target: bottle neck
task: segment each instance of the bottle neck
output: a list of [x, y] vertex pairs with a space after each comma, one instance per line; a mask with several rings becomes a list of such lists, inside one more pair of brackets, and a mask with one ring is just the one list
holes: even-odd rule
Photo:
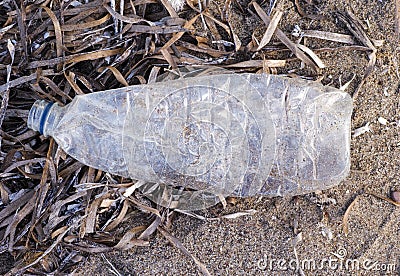
[[32, 107], [29, 112], [27, 124], [29, 128], [39, 132], [45, 136], [51, 135], [57, 114], [60, 113], [57, 111], [61, 108], [56, 104], [42, 100], [37, 100]]

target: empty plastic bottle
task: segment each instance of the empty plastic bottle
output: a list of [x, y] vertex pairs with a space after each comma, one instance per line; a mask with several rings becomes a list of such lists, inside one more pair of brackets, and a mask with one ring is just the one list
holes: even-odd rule
[[84, 164], [115, 174], [141, 181], [141, 191], [160, 205], [187, 210], [206, 208], [219, 202], [220, 197], [261, 195], [274, 196], [296, 195], [329, 188], [336, 185], [348, 175], [350, 164], [350, 125], [352, 109], [352, 99], [348, 94], [334, 88], [321, 85], [320, 83], [266, 74], [236, 74], [201, 69], [193, 71], [164, 75], [161, 82], [133, 86], [76, 96], [72, 102], [64, 107], [38, 100], [29, 112], [28, 126], [46, 136], [52, 136], [64, 151]]

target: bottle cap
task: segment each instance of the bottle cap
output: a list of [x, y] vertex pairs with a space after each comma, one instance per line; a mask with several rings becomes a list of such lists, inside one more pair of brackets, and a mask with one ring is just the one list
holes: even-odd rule
[[37, 100], [33, 105], [29, 112], [28, 119], [27, 123], [28, 127], [43, 134], [44, 130], [44, 125], [48, 116], [49, 112], [49, 111], [53, 105], [53, 103], [52, 102], [48, 102], [44, 100]]

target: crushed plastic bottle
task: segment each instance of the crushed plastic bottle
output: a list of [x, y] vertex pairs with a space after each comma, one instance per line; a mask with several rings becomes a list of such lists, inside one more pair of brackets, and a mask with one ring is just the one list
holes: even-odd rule
[[348, 94], [334, 88], [321, 85], [320, 83], [272, 75], [247, 73], [238, 74], [201, 69], [187, 72], [181, 71], [179, 76], [168, 74], [160, 78], [161, 82], [132, 86], [77, 96], [65, 107], [39, 100], [34, 104], [29, 113], [28, 126], [46, 136], [52, 136], [64, 151], [82, 163], [107, 172], [142, 181], [141, 192], [160, 205], [187, 210], [203, 209], [218, 203], [221, 197], [232, 196], [246, 197], [256, 195], [275, 196], [296, 195], [329, 188], [339, 184], [348, 174], [350, 166], [350, 131], [352, 107], [352, 99]]

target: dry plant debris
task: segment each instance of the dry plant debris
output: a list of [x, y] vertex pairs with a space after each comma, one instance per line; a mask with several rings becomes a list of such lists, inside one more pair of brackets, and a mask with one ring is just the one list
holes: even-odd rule
[[[332, 51], [352, 50], [369, 51], [370, 62], [363, 79], [370, 74], [375, 63], [376, 41], [370, 40], [359, 26], [357, 18], [351, 13], [338, 13], [337, 17], [345, 23], [353, 36], [306, 29], [301, 36], [331, 40], [349, 45], [332, 48], [311, 49], [305, 45], [292, 41], [279, 27], [283, 12], [275, 8], [275, 0], [268, 11], [255, 2], [245, 8], [233, 1], [227, 1], [219, 16], [211, 14], [205, 3], [188, 0], [185, 8], [178, 12], [175, 4], [165, 0], [120, 0], [66, 1], [44, 0], [1, 0], [0, 5], [0, 124], [1, 128], [0, 153], [0, 253], [9, 251], [17, 261], [9, 274], [67, 273], [73, 271], [75, 265], [83, 260], [86, 253], [102, 253], [114, 250], [127, 250], [135, 246], [147, 246], [151, 237], [157, 231], [194, 261], [202, 273], [207, 274], [207, 268], [186, 250], [184, 246], [168, 232], [172, 211], [153, 205], [135, 189], [140, 184], [87, 167], [66, 155], [53, 140], [27, 129], [26, 122], [29, 109], [36, 99], [45, 99], [65, 105], [78, 95], [129, 85], [151, 83], [166, 69], [186, 65], [221, 66], [233, 71], [270, 72], [299, 60], [315, 72], [325, 66], [318, 53]], [[265, 32], [260, 42], [255, 38], [245, 46], [230, 23], [231, 5], [239, 5], [239, 9], [259, 16], [265, 24]], [[298, 0], [295, 7], [302, 16], [318, 21], [323, 17], [307, 13]], [[254, 209], [220, 217], [231, 219], [255, 213]], [[264, 58], [243, 60], [243, 56], [260, 56]], [[277, 52], [286, 53], [286, 58], [275, 58]], [[276, 37], [281, 43], [270, 43]]]
[[368, 192], [356, 196], [354, 199], [347, 208], [343, 217], [343, 221], [342, 223], [343, 227], [343, 231], [347, 236], [349, 232], [349, 228], [348, 224], [349, 218], [351, 211], [356, 203], [359, 202], [361, 196], [366, 196], [370, 195], [387, 202], [397, 207], [400, 207], [400, 203], [398, 200], [398, 193], [400, 192], [393, 192], [392, 194], [393, 200], [389, 198], [380, 195], [372, 192]]

